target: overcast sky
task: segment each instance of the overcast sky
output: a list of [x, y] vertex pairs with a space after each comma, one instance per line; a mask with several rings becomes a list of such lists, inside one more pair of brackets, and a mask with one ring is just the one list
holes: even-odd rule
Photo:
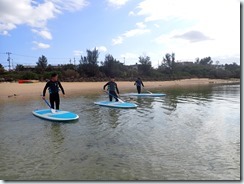
[[201, 58], [211, 56], [214, 61], [220, 61], [220, 64], [236, 62], [240, 65], [240, 1], [236, 0], [18, 0], [14, 1], [6, 0], [0, 0], [0, 63], [7, 67], [7, 57], [6, 52], [12, 52], [11, 58], [14, 64], [35, 64], [39, 56], [44, 55], [47, 57], [50, 64], [63, 64], [68, 63], [70, 58], [78, 63], [81, 54], [86, 56], [86, 49], [98, 48], [100, 52], [99, 61], [103, 61], [106, 54], [111, 54], [117, 59], [126, 64], [136, 64], [140, 55], [148, 55], [151, 59], [154, 67], [161, 63], [162, 59], [165, 54], [174, 52], [178, 61], [194, 61], [197, 57]]

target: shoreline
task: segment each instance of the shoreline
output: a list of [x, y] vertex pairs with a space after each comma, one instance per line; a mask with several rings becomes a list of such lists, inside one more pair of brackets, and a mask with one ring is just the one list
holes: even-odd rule
[[[170, 81], [147, 81], [143, 82], [145, 86], [145, 90], [150, 90], [163, 88], [167, 88], [192, 87], [197, 86], [219, 84], [231, 84], [240, 83], [240, 79], [219, 79], [197, 78], [190, 79], [186, 79]], [[46, 83], [45, 82], [27, 83], [29, 84], [10, 83], [5, 82], [0, 84], [0, 99], [10, 99], [14, 96], [14, 99], [26, 99], [20, 97], [34, 97], [39, 98], [41, 95], [44, 87]], [[83, 95], [94, 94], [103, 94], [102, 90], [103, 86], [107, 82], [61, 82], [66, 94], [66, 98], [72, 95], [85, 94]], [[133, 81], [116, 81], [118, 87], [121, 94], [127, 92], [137, 92]], [[47, 91], [46, 95], [49, 92]]]

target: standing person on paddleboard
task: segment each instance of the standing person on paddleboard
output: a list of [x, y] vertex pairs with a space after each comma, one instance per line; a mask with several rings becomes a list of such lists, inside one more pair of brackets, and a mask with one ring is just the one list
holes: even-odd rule
[[51, 76], [51, 80], [48, 81], [45, 86], [43, 92], [43, 97], [41, 98], [45, 99], [45, 96], [47, 88], [48, 88], [50, 96], [49, 97], [50, 102], [52, 110], [53, 108], [54, 110], [54, 102], [56, 106], [56, 110], [59, 110], [60, 101], [59, 92], [60, 88], [62, 92], [65, 97], [65, 93], [63, 88], [60, 82], [59, 80], [58, 82], [58, 74], [54, 73]]
[[110, 81], [104, 85], [103, 89], [104, 91], [107, 85], [108, 87], [108, 89], [107, 89], [109, 93], [109, 99], [111, 103], [113, 97], [115, 98], [116, 102], [118, 102], [118, 98], [117, 98], [119, 94], [119, 92], [116, 82], [115, 84], [115, 80], [114, 77], [111, 77]]
[[139, 95], [141, 92], [141, 86], [145, 87], [144, 86], [144, 85], [141, 79], [138, 77], [139, 78], [135, 81], [134, 85], [136, 85], [138, 93]]

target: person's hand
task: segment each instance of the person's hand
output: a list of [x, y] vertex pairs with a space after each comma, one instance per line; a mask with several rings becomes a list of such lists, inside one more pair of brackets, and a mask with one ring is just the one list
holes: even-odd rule
[[67, 95], [63, 94], [63, 98], [67, 97], [65, 96]]
[[45, 100], [45, 96], [42, 96], [42, 99]]

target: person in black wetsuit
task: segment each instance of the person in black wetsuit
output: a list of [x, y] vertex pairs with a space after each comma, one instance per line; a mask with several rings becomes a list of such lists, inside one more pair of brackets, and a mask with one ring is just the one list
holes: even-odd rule
[[103, 90], [105, 90], [106, 86], [108, 86], [109, 98], [110, 102], [111, 102], [113, 97], [114, 97], [117, 103], [118, 99], [119, 98], [117, 98], [119, 94], [119, 92], [117, 84], [116, 85], [114, 77], [111, 77], [111, 80], [109, 82], [104, 85]]
[[59, 110], [60, 99], [59, 96], [59, 92], [60, 88], [63, 94], [64, 96], [65, 94], [64, 90], [60, 82], [59, 80], [58, 82], [58, 74], [54, 73], [51, 76], [51, 80], [47, 82], [44, 88], [43, 93], [43, 99], [45, 99], [45, 96], [47, 88], [48, 88], [50, 96], [49, 98], [52, 110], [53, 108], [54, 110], [54, 102], [56, 106], [56, 110]]
[[137, 87], [138, 94], [142, 93], [141, 92], [141, 86], [145, 87], [144, 86], [144, 85], [141, 79], [139, 78], [135, 81], [134, 85], [138, 86]]

